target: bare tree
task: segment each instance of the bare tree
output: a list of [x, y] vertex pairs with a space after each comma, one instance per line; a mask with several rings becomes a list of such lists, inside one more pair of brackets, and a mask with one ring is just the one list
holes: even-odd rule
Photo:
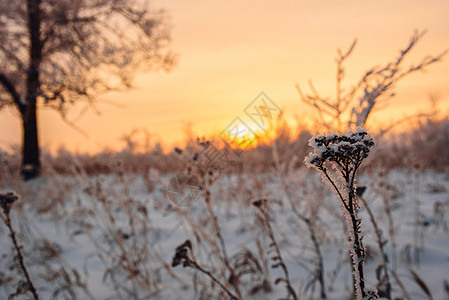
[[[415, 65], [404, 66], [404, 61], [406, 57], [416, 45], [424, 35], [425, 31], [420, 32], [416, 31], [411, 38], [406, 48], [401, 51], [397, 58], [383, 66], [375, 66], [365, 72], [359, 81], [348, 89], [343, 89], [343, 81], [345, 74], [344, 62], [351, 54], [356, 46], [357, 40], [354, 41], [347, 51], [343, 53], [338, 48], [336, 61], [337, 65], [336, 86], [336, 94], [335, 99], [325, 98], [319, 95], [319, 94], [310, 80], [309, 84], [312, 94], [304, 94], [298, 84], [296, 87], [303, 102], [313, 107], [318, 113], [320, 123], [328, 130], [338, 130], [345, 131], [358, 126], [364, 126], [374, 111], [382, 107], [390, 99], [395, 95], [394, 90], [398, 82], [406, 76], [417, 71], [421, 71], [432, 64], [441, 61], [447, 50], [436, 56], [428, 55]], [[386, 127], [388, 129], [399, 122], [395, 122]], [[423, 114], [419, 114], [412, 117], [419, 117]], [[404, 120], [410, 119], [410, 115], [409, 117]]]
[[23, 149], [22, 172], [25, 179], [32, 179], [40, 174], [39, 142], [38, 137], [36, 114], [38, 107], [47, 106], [57, 110], [63, 119], [66, 119], [66, 112], [75, 102], [84, 101], [93, 106], [98, 96], [106, 92], [130, 88], [133, 75], [136, 71], [146, 71], [158, 69], [168, 69], [173, 65], [175, 57], [168, 48], [170, 40], [170, 29], [165, 12], [161, 10], [151, 10], [146, 0], [0, 0], [0, 109], [7, 106], [15, 106], [22, 121], [23, 133]]

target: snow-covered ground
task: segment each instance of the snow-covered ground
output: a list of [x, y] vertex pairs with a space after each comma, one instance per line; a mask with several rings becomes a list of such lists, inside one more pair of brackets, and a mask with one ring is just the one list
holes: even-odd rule
[[[25, 259], [32, 279], [42, 299], [211, 299], [228, 298], [206, 276], [191, 268], [171, 267], [175, 248], [187, 239], [191, 240], [196, 261], [224, 283], [227, 276], [222, 260], [223, 250], [204, 199], [200, 197], [192, 206], [179, 207], [167, 197], [166, 188], [172, 176], [152, 173], [149, 179], [138, 175], [78, 176], [45, 177], [26, 184], [12, 184], [4, 190], [13, 189], [22, 197], [11, 213], [13, 224], [24, 247]], [[303, 215], [313, 219], [315, 231], [323, 254], [326, 293], [329, 299], [349, 299], [352, 288], [351, 268], [348, 261], [347, 242], [339, 206], [330, 189], [314, 170], [303, 168], [282, 177], [274, 174], [243, 174], [219, 177], [211, 186], [212, 208], [217, 219], [231, 265], [244, 257], [256, 258], [243, 263], [240, 288], [244, 299], [278, 299], [287, 296], [284, 283], [274, 284], [275, 280], [284, 276], [280, 268], [272, 268], [270, 258], [274, 256], [270, 241], [252, 201], [263, 198], [268, 200], [271, 225], [288, 269], [292, 285], [301, 299], [319, 299], [319, 284], [315, 279], [316, 255], [306, 225], [295, 215], [292, 206]], [[448, 299], [449, 262], [449, 173], [421, 171], [396, 170], [361, 174], [357, 183], [368, 187], [363, 196], [373, 212], [386, 244], [384, 248], [387, 254], [393, 298], [427, 299], [425, 288], [436, 299]], [[7, 299], [16, 289], [23, 277], [14, 263], [14, 254], [6, 226], [0, 223], [0, 299]], [[366, 210], [362, 207], [360, 211], [367, 255], [365, 273], [368, 288], [374, 289], [377, 283], [376, 270], [380, 262], [380, 254], [374, 231]], [[271, 285], [271, 291], [249, 292], [260, 285], [267, 278]], [[286, 189], [291, 189], [293, 197], [287, 198]], [[391, 208], [391, 220], [386, 212], [386, 206]], [[29, 300], [30, 294], [16, 297]]]

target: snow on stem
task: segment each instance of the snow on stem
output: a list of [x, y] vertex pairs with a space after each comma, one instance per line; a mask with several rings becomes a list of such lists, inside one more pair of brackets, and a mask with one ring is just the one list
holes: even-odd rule
[[[349, 237], [349, 255], [350, 253], [354, 287], [355, 299], [370, 299], [370, 293], [365, 290], [365, 283], [363, 266], [365, 257], [365, 249], [362, 242], [363, 238], [361, 230], [361, 219], [356, 215], [359, 208], [356, 196], [356, 173], [363, 160], [368, 157], [371, 148], [375, 145], [374, 140], [364, 128], [357, 128], [357, 131], [350, 131], [342, 134], [332, 133], [325, 135], [315, 135], [309, 141], [309, 145], [315, 150], [306, 157], [305, 162], [307, 166], [315, 168], [321, 172], [336, 192], [339, 203], [341, 207], [347, 224]], [[331, 176], [329, 166], [335, 170], [337, 176]]]

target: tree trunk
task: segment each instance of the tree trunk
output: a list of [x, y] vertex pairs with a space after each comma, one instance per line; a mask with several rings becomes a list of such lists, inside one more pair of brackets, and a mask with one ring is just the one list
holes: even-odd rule
[[40, 168], [39, 149], [36, 112], [37, 108], [37, 101], [40, 85], [39, 78], [40, 66], [42, 59], [42, 43], [40, 33], [41, 22], [40, 9], [41, 0], [27, 0], [27, 8], [28, 20], [27, 24], [30, 38], [29, 53], [29, 68], [27, 73], [26, 88], [26, 102], [22, 111], [23, 137], [23, 149], [22, 174], [25, 180], [34, 178], [40, 175]]
[[36, 106], [36, 100], [28, 105], [25, 113], [22, 117], [23, 135], [23, 147], [22, 168], [21, 172], [24, 180], [29, 180], [34, 178], [40, 175], [40, 165], [39, 152], [38, 133], [37, 129]]

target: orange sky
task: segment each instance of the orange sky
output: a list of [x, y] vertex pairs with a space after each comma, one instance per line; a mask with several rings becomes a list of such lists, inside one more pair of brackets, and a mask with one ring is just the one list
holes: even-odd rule
[[[193, 123], [193, 131], [199, 134], [218, 135], [236, 116], [248, 121], [243, 110], [262, 90], [284, 111], [287, 118], [310, 116], [311, 110], [301, 102], [294, 85], [298, 83], [307, 91], [307, 81], [311, 78], [322, 96], [333, 96], [335, 89], [335, 64], [336, 48], [345, 49], [358, 37], [358, 45], [347, 63], [347, 84], [353, 83], [369, 67], [387, 62], [397, 56], [400, 49], [405, 47], [415, 29], [429, 30], [407, 61], [415, 63], [426, 54], [438, 54], [449, 47], [449, 0], [367, 1], [337, 1], [333, 0], [299, 1], [288, 0], [272, 1], [255, 1], [158, 0], [152, 2], [155, 7], [166, 9], [172, 17], [173, 29], [172, 49], [179, 54], [179, 63], [171, 73], [140, 74], [136, 76], [135, 89], [125, 93], [108, 95], [102, 98], [119, 103], [122, 107], [105, 104], [98, 105], [102, 115], [89, 111], [76, 121], [77, 125], [88, 133], [88, 139], [63, 123], [55, 112], [44, 110], [39, 111], [39, 131], [41, 144], [53, 150], [63, 144], [70, 150], [95, 152], [107, 147], [117, 150], [125, 145], [119, 138], [134, 129], [147, 130], [155, 140], [173, 145], [184, 139], [186, 123]], [[443, 62], [429, 67], [426, 73], [414, 73], [399, 83], [398, 93], [386, 110], [378, 113], [375, 119], [384, 121], [393, 117], [399, 117], [428, 107], [429, 93], [436, 92], [440, 95], [442, 110], [449, 111], [449, 54]], [[0, 144], [3, 149], [20, 142], [21, 133], [19, 119], [15, 118], [11, 109], [0, 112]], [[75, 110], [70, 117], [77, 116]]]

